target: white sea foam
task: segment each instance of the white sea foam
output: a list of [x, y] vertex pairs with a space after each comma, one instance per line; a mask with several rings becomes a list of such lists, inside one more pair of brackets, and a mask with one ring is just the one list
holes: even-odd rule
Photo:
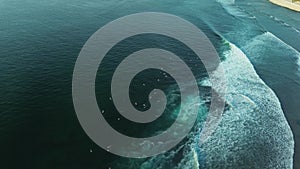
[[298, 67], [298, 71], [300, 72], [300, 58], [299, 56], [297, 63]]
[[[204, 144], [199, 147], [199, 135], [201, 127], [198, 132], [194, 132], [188, 137], [189, 141], [175, 150], [152, 158], [143, 163], [143, 167], [146, 169], [153, 167], [158, 168], [163, 168], [175, 162], [174, 169], [204, 168], [292, 168], [293, 149], [294, 147], [293, 136], [281, 108], [280, 103], [273, 91], [262, 81], [256, 73], [252, 65], [244, 53], [234, 45], [229, 43], [231, 50], [225, 53], [226, 59], [221, 63], [226, 73], [227, 85], [226, 102], [231, 106], [223, 115], [221, 123], [213, 134]], [[182, 159], [174, 159], [177, 153], [184, 149]], [[203, 83], [210, 86], [206, 78]], [[202, 126], [200, 120], [198, 127]], [[190, 102], [193, 103], [192, 97]]]
[[256, 73], [252, 65], [244, 53], [234, 45], [230, 43], [231, 51], [226, 54], [226, 59], [222, 64], [225, 69], [226, 77], [228, 84], [227, 88], [226, 101], [230, 104], [230, 109], [224, 113], [221, 123], [215, 132], [211, 137], [201, 148], [206, 157], [206, 164], [207, 168], [218, 168], [220, 165], [224, 168], [292, 168], [293, 151], [294, 145], [292, 132], [285, 118], [278, 99], [274, 93], [259, 77]]
[[296, 32], [300, 34], [300, 30], [299, 30], [295, 27], [278, 18], [272, 15], [268, 15], [267, 13], [268, 16], [276, 22], [282, 25], [290, 28]]
[[212, 86], [211, 81], [210, 82], [209, 78], [207, 78], [203, 79], [203, 80], [199, 82], [201, 86], [210, 87]]
[[221, 4], [224, 9], [231, 15], [235, 17], [241, 17], [255, 19], [256, 17], [248, 13], [243, 9], [239, 7], [236, 5], [235, 4], [235, 0], [216, 0], [217, 2]]
[[[283, 65], [284, 63], [289, 64], [285, 66], [289, 68], [296, 67], [296, 72], [290, 72], [290, 74], [286, 74], [286, 71], [284, 75], [285, 76], [290, 76], [291, 73], [295, 73], [299, 75], [300, 75], [300, 53], [295, 49], [277, 37], [273, 34], [269, 32], [267, 32], [257, 36], [247, 43], [247, 45], [242, 48], [244, 50], [248, 53], [250, 53], [249, 57], [251, 57], [251, 60], [259, 62], [267, 57], [272, 57], [273, 62], [276, 61]], [[267, 43], [264, 42], [269, 42]]]
[[216, 1], [222, 4], [231, 5], [235, 4], [235, 0], [218, 0]]

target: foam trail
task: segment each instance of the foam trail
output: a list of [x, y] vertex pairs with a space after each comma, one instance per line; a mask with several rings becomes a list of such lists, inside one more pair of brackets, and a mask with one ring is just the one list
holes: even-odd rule
[[225, 69], [226, 78], [229, 83], [227, 87], [226, 102], [230, 105], [230, 109], [223, 114], [222, 120], [214, 134], [210, 138], [201, 148], [205, 155], [206, 164], [206, 168], [292, 168], [294, 143], [292, 133], [281, 108], [280, 103], [274, 92], [262, 81], [256, 73], [252, 65], [245, 54], [233, 44], [230, 43], [231, 50], [226, 53], [226, 60], [221, 63]]
[[283, 26], [291, 28], [291, 29], [300, 34], [300, 30], [299, 30], [293, 26], [278, 18], [272, 15], [266, 14], [266, 13], [264, 14], [268, 16], [276, 22], [282, 25]]
[[218, 0], [216, 1], [222, 4], [231, 5], [235, 4], [235, 0]]
[[[211, 137], [203, 144], [199, 146], [199, 135], [204, 121], [198, 121], [197, 130], [188, 136], [188, 141], [174, 150], [152, 158], [146, 161], [142, 164], [142, 168], [146, 169], [155, 167], [163, 169], [173, 164], [172, 168], [177, 169], [220, 168], [283, 168], [292, 169], [293, 150], [294, 146], [293, 135], [281, 109], [280, 103], [274, 92], [262, 81], [255, 71], [252, 65], [245, 54], [233, 44], [228, 42], [223, 45], [229, 45], [231, 50], [224, 52], [226, 59], [221, 63], [226, 73], [227, 85], [227, 92], [225, 98], [230, 107], [223, 115], [221, 122]], [[204, 79], [202, 84], [206, 86], [210, 86], [208, 79]], [[192, 96], [187, 102], [191, 102], [185, 106], [194, 105]], [[202, 108], [202, 117], [205, 113], [205, 108]]]
[[221, 4], [224, 9], [231, 15], [235, 17], [241, 17], [255, 19], [256, 17], [250, 14], [241, 8], [236, 5], [235, 4], [235, 0], [216, 0], [217, 2]]
[[300, 73], [300, 57], [299, 57], [297, 62], [298, 66], [298, 70]]
[[[300, 54], [297, 50], [290, 46], [280, 39], [271, 33], [270, 32], [266, 32], [262, 34], [257, 36], [247, 43], [248, 44], [241, 49], [245, 50], [247, 53], [251, 54], [249, 56], [252, 61], [259, 62], [263, 62], [259, 60], [261, 60], [266, 58], [267, 57], [271, 57], [273, 58], [269, 58], [274, 62], [278, 62], [282, 64], [280, 65], [286, 64], [285, 68], [290, 68], [294, 66], [296, 71], [295, 73], [299, 75], [300, 75]], [[283, 72], [277, 72], [280, 73], [284, 73], [283, 75], [286, 76], [290, 76], [290, 75]], [[268, 53], [266, 53], [266, 50], [268, 50]], [[267, 42], [269, 43], [264, 43]], [[272, 50], [269, 49], [271, 48]]]

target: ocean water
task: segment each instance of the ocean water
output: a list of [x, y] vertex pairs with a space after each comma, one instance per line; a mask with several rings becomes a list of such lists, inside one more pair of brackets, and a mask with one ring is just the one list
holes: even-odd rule
[[[179, 168], [292, 168], [300, 168], [300, 114], [299, 110], [300, 90], [300, 14], [274, 5], [264, 0], [254, 0], [250, 2], [237, 0], [189, 0], [183, 1], [175, 0], [153, 1], [147, 0], [137, 1], [93, 0], [89, 1], [67, 0], [34, 1], [0, 0], [0, 44], [1, 48], [0, 77], [0, 128], [1, 168], [26, 168], [30, 169], [53, 168], [91, 168], [123, 168]], [[82, 47], [88, 38], [103, 25], [124, 15], [147, 11], [164, 12], [177, 15], [193, 23], [204, 31], [218, 51], [227, 74], [228, 90], [226, 97], [226, 110], [219, 126], [214, 135], [203, 146], [198, 143], [199, 134], [207, 115], [210, 92], [210, 86], [205, 72], [201, 63], [186, 46], [169, 38], [151, 35], [129, 39], [121, 43], [109, 54], [113, 56], [106, 60], [103, 69], [98, 71], [96, 91], [97, 98], [104, 105], [98, 105], [103, 109], [105, 117], [115, 129], [126, 134], [139, 137], [150, 136], [161, 132], [170, 126], [178, 114], [178, 103], [181, 99], [174, 79], [160, 71], [145, 71], [133, 80], [132, 102], [140, 110], [149, 108], [146, 92], [158, 86], [167, 93], [169, 106], [163, 116], [153, 123], [141, 126], [119, 117], [110, 99], [109, 86], [112, 71], [127, 53], [147, 47], [158, 47], [170, 50], [182, 57], [196, 75], [203, 95], [203, 101], [200, 105], [194, 101], [192, 96], [184, 101], [183, 107], [187, 107], [187, 111], [191, 111], [194, 106], [200, 106], [197, 122], [187, 138], [169, 152], [148, 159], [128, 159], [115, 156], [101, 149], [88, 138], [78, 122], [72, 103], [72, 75], [75, 62]], [[146, 84], [147, 88], [140, 87], [141, 81]], [[296, 142], [294, 149], [292, 136]], [[153, 83], [158, 78], [160, 82]], [[293, 149], [295, 153], [292, 161]]]

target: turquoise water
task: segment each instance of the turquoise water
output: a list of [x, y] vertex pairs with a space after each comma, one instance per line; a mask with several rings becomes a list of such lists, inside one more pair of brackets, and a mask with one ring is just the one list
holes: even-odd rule
[[[195, 0], [183, 1], [172, 0], [160, 1], [95, 1], [64, 0], [40, 1], [27, 0], [23, 1], [0, 0], [0, 44], [1, 48], [0, 77], [0, 103], [1, 107], [0, 120], [0, 143], [2, 168], [123, 168], [225, 168], [222, 162], [227, 161], [227, 168], [238, 166], [264, 165], [282, 162], [284, 166], [289, 166], [289, 155], [275, 156], [269, 154], [288, 153], [292, 147], [290, 141], [284, 137], [290, 130], [283, 118], [282, 109], [292, 129], [296, 144], [294, 160], [294, 167], [299, 169], [300, 149], [300, 127], [299, 123], [300, 119], [299, 109], [300, 89], [300, 14], [274, 5], [262, 0], [256, 0], [249, 2]], [[71, 87], [73, 68], [79, 52], [86, 41], [95, 31], [110, 21], [128, 14], [147, 11], [165, 12], [177, 15], [191, 22], [203, 30], [213, 43], [223, 59], [223, 63], [228, 73], [229, 89], [232, 93], [227, 96], [228, 109], [218, 130], [205, 147], [200, 147], [197, 141], [208, 108], [203, 103], [197, 123], [188, 137], [170, 152], [153, 158], [136, 160], [117, 157], [101, 149], [90, 140], [81, 128], [76, 117], [72, 102]], [[180, 98], [173, 79], [155, 71], [142, 73], [137, 79], [132, 102], [138, 102], [138, 109], [147, 109], [145, 93], [156, 85], [162, 87], [168, 94], [171, 103], [165, 115], [157, 121], [146, 126], [131, 123], [125, 119], [120, 119], [109, 99], [108, 87], [101, 83], [96, 89], [98, 100], [103, 100], [105, 112], [111, 112], [105, 117], [117, 130], [133, 136], [149, 136], [171, 125], [176, 115]], [[162, 47], [174, 51], [184, 58], [198, 77], [199, 85], [204, 93], [210, 95], [205, 91], [211, 87], [204, 85], [206, 75], [200, 64], [183, 45], [166, 38], [151, 36], [138, 39], [138, 45], [133, 41], [118, 47], [124, 51], [111, 54], [117, 57], [107, 61], [106, 67], [97, 79], [109, 80], [112, 69], [128, 49], [133, 50], [148, 46]], [[250, 148], [236, 151], [231, 150], [241, 144], [235, 140], [247, 143]], [[257, 146], [260, 139], [265, 136], [271, 141], [263, 147]], [[139, 87], [139, 80], [152, 85], [146, 91]], [[192, 96], [183, 106], [194, 105]], [[165, 79], [160, 83], [152, 83], [155, 78]], [[264, 155], [266, 159], [255, 159]], [[271, 163], [264, 163], [268, 157]], [[257, 124], [250, 123], [255, 118]], [[278, 148], [270, 147], [274, 143]], [[266, 85], [273, 89], [275, 95]], [[238, 145], [227, 146], [232, 143]], [[278, 127], [277, 122], [283, 125]], [[285, 150], [279, 149], [285, 146]], [[266, 132], [261, 132], [265, 128]]]

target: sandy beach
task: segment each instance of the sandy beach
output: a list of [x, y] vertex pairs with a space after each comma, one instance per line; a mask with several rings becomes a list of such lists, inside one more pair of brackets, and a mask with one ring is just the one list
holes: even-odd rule
[[271, 2], [275, 4], [289, 9], [300, 12], [300, 3], [299, 1], [295, 2], [290, 2], [286, 0], [268, 0]]

